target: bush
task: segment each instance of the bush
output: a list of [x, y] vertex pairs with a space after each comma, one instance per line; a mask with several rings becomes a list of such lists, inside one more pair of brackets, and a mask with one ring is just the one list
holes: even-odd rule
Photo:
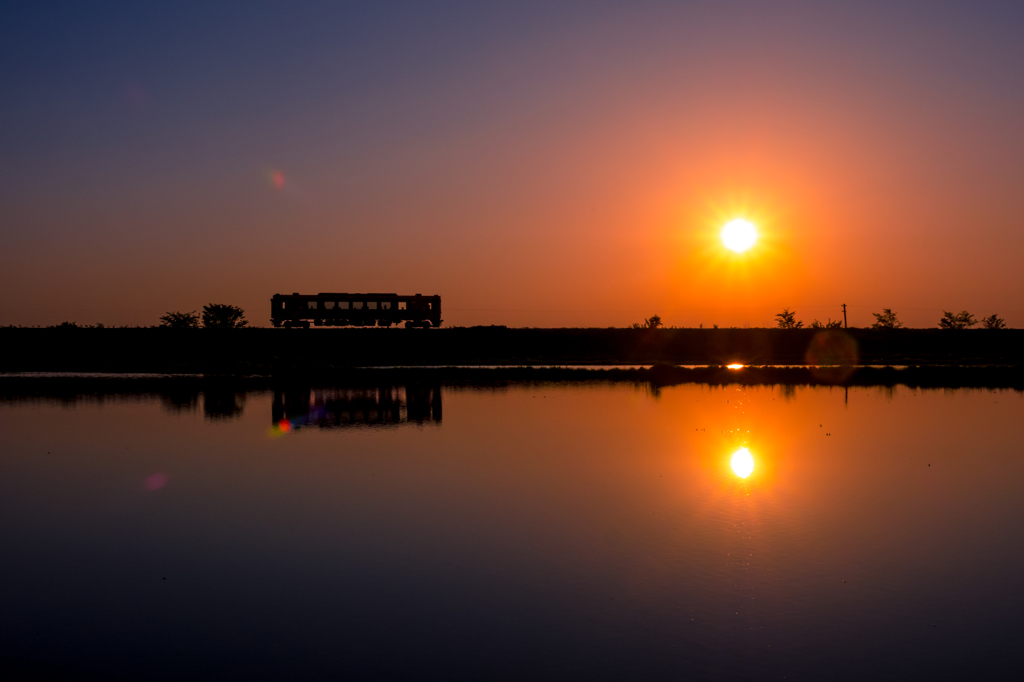
[[903, 324], [898, 319], [896, 314], [890, 309], [883, 309], [883, 313], [871, 313], [876, 318], [876, 322], [871, 327], [877, 329], [893, 329], [902, 328]]
[[995, 314], [983, 319], [982, 323], [985, 329], [1006, 329], [1006, 325], [1004, 320]]
[[967, 329], [977, 324], [974, 316], [966, 311], [955, 314], [944, 310], [943, 318], [939, 321], [939, 327], [943, 329]]
[[635, 323], [630, 327], [633, 329], [654, 329], [664, 326], [659, 315], [653, 315], [652, 317], [645, 319], [643, 323]]
[[174, 311], [168, 313], [160, 318], [161, 322], [161, 327], [166, 327], [178, 329], [195, 328], [199, 328], [199, 315], [194, 311], [186, 313]]
[[247, 322], [244, 317], [244, 312], [240, 307], [224, 304], [209, 304], [203, 307], [202, 318], [204, 328], [218, 328], [222, 329], [235, 328], [241, 328], [246, 326]]
[[787, 308], [784, 308], [782, 312], [776, 315], [777, 321], [777, 327], [781, 329], [799, 329], [803, 327], [802, 321], [795, 321], [795, 311], [791, 311]]
[[841, 321], [832, 321], [829, 317], [827, 322], [823, 323], [816, 319], [811, 323], [810, 328], [815, 329], [837, 329], [842, 327]]

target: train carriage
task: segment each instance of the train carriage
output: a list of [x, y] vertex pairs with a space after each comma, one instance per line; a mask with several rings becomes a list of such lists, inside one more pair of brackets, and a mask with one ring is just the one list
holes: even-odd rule
[[406, 296], [390, 293], [371, 293], [363, 294], [341, 293], [321, 293], [313, 295], [294, 293], [290, 295], [275, 294], [271, 301], [273, 327], [306, 328], [312, 326], [376, 326], [387, 327], [404, 322], [406, 327], [438, 327], [442, 324], [440, 296], [424, 296], [420, 294]]

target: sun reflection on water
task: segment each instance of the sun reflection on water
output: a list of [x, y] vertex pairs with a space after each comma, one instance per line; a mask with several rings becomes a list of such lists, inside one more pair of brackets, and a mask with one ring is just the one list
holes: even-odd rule
[[734, 473], [741, 478], [746, 478], [751, 475], [754, 469], [754, 458], [746, 447], [741, 447], [731, 457], [730, 465]]

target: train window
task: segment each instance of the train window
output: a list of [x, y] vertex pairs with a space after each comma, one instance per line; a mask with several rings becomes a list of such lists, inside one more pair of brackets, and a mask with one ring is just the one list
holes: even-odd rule
[[399, 302], [398, 303], [398, 310], [406, 310], [407, 308], [407, 304], [405, 301], [401, 301]]
[[315, 301], [308, 301], [308, 309], [316, 309], [317, 307], [317, 302]]
[[377, 303], [376, 301], [372, 301], [367, 304], [369, 309], [377, 309]]
[[342, 301], [338, 303], [338, 308], [341, 309], [349, 309], [350, 305], [348, 301]]
[[328, 301], [324, 303], [324, 307], [327, 309], [333, 309], [335, 306], [335, 302], [331, 301]]
[[286, 308], [286, 303], [287, 302], [283, 301], [281, 303], [281, 308], [284, 309]]
[[381, 302], [381, 308], [385, 310], [387, 310], [391, 308], [391, 302]]
[[364, 303], [359, 301], [355, 301], [357, 302], [353, 302], [353, 309], [361, 309], [364, 307]]

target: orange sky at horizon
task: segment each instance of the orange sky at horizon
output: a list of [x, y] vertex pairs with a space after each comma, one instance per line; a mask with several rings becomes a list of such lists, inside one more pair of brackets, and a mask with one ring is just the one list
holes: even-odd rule
[[[621, 9], [505, 33], [491, 27], [493, 42], [426, 59], [400, 52], [394, 58], [355, 84], [324, 87], [320, 64], [301, 52], [279, 92], [268, 83], [222, 93], [213, 86], [244, 82], [229, 58], [220, 77], [175, 70], [186, 88], [150, 64], [144, 110], [110, 103], [106, 91], [62, 149], [10, 143], [20, 170], [5, 169], [0, 211], [6, 229], [0, 237], [0, 324], [42, 325], [62, 322], [150, 325], [168, 310], [194, 310], [211, 301], [241, 305], [252, 325], [269, 325], [269, 299], [275, 293], [335, 291], [441, 294], [446, 325], [625, 326], [657, 313], [669, 326], [773, 326], [775, 313], [788, 306], [805, 322], [840, 318], [847, 302], [850, 326], [869, 326], [872, 312], [892, 307], [907, 326], [936, 326], [943, 310], [1002, 315], [1010, 326], [1024, 326], [1024, 280], [1016, 273], [1024, 248], [1021, 215], [1024, 147], [1022, 77], [1007, 66], [1019, 49], [988, 18], [962, 26], [939, 14], [927, 21], [895, 10], [818, 9], [765, 14], [753, 4], [737, 14], [701, 4], [699, 10]], [[757, 223], [762, 238], [745, 254], [728, 253], [718, 237], [722, 224], [740, 216]], [[19, 116], [41, 106], [23, 95]]]

